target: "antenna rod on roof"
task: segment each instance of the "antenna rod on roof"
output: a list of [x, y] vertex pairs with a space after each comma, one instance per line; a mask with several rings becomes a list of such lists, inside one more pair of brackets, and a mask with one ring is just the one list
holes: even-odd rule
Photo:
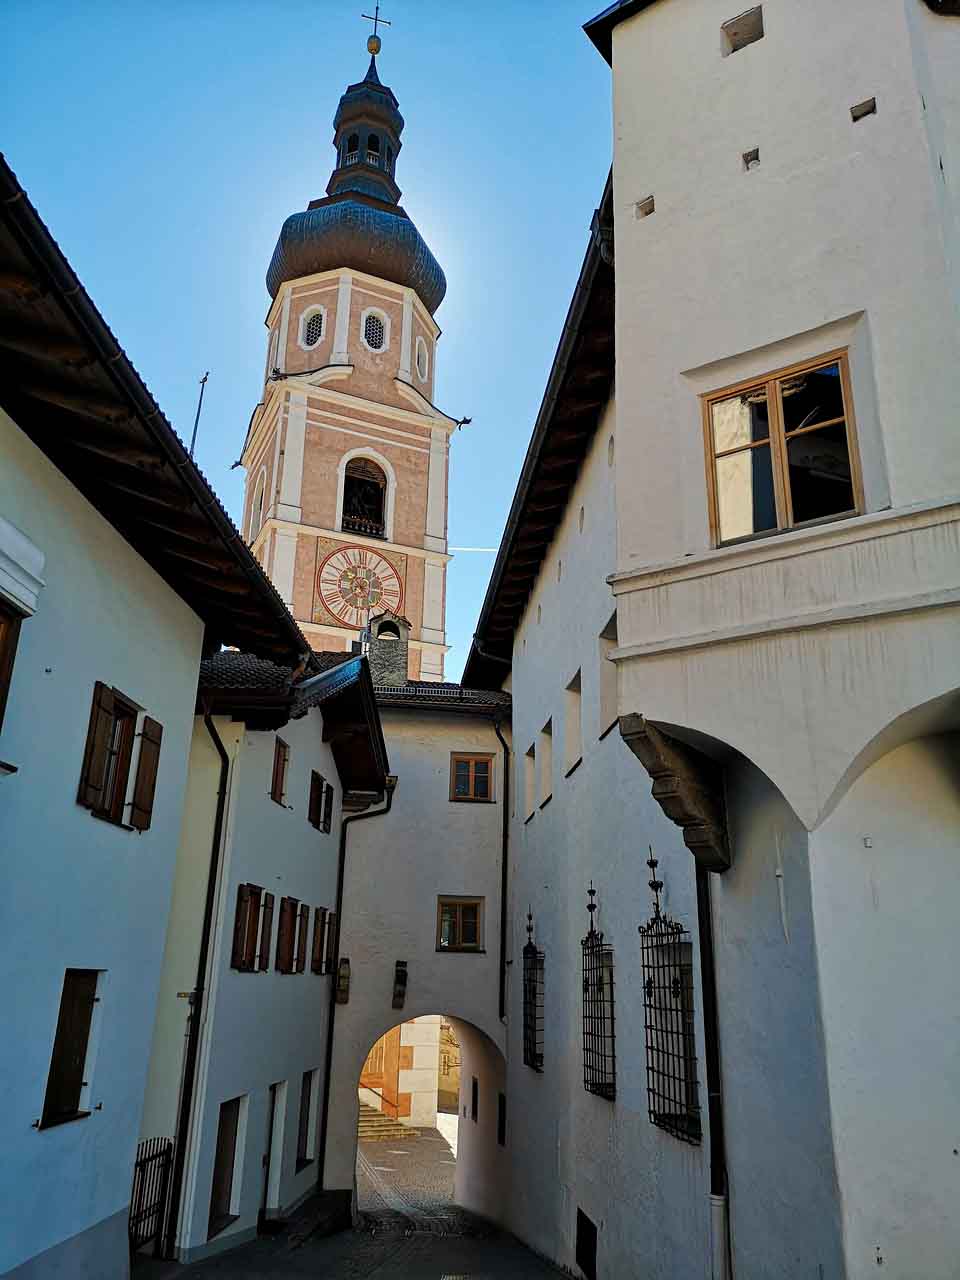
[[206, 371], [200, 380], [200, 391], [197, 409], [195, 417], [189, 452], [190, 457], [193, 458], [199, 420], [201, 412], [205, 387], [207, 381], [209, 377], [209, 371]]

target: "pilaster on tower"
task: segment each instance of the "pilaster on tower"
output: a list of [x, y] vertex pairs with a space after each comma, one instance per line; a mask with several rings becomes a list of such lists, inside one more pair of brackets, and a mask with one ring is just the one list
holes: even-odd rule
[[404, 123], [394, 92], [380, 81], [376, 61], [380, 38], [371, 36], [367, 74], [342, 94], [334, 118], [335, 163], [324, 195], [284, 221], [267, 273], [270, 305], [263, 399], [254, 411], [241, 459], [246, 471], [243, 533], [315, 648], [349, 650], [357, 644], [371, 614], [387, 608], [410, 620], [408, 673], [411, 679], [442, 680], [446, 646], [447, 484], [450, 436], [457, 423], [434, 405], [435, 359], [440, 330], [433, 317], [447, 290], [443, 271], [400, 202], [396, 171]]

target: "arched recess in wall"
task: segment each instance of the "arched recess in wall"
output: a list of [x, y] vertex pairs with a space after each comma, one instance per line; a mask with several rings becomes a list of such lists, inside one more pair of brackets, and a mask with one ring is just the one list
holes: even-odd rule
[[335, 528], [343, 532], [344, 495], [347, 467], [349, 463], [355, 460], [369, 460], [382, 472], [386, 482], [386, 489], [384, 503], [384, 532], [383, 536], [386, 541], [393, 541], [394, 533], [394, 515], [396, 492], [396, 475], [394, 469], [388, 459], [377, 451], [370, 448], [360, 448], [349, 451], [342, 456], [338, 465]]
[[960, 731], [960, 688], [955, 688], [900, 714], [864, 745], [838, 782], [822, 811], [821, 822], [829, 817], [860, 776], [879, 760], [908, 742], [922, 738]]
[[265, 491], [266, 466], [263, 465], [256, 480], [248, 516], [248, 534], [247, 541], [252, 544], [256, 538], [263, 524], [263, 511]]

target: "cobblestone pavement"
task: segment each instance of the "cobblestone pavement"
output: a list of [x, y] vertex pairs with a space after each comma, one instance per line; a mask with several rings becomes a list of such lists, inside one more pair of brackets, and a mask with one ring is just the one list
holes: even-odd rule
[[516, 1241], [452, 1203], [454, 1163], [450, 1147], [439, 1131], [423, 1129], [416, 1138], [361, 1143], [358, 1155], [358, 1195], [361, 1218], [358, 1228], [325, 1238], [309, 1236], [309, 1209], [280, 1237], [259, 1239], [219, 1257], [176, 1270], [176, 1280], [386, 1280], [556, 1280], [557, 1272]]

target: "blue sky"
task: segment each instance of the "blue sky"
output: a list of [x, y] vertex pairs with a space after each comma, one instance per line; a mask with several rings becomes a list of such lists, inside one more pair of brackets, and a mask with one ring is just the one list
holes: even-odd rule
[[[154, 3], [6, 0], [0, 102], [8, 161], [168, 417], [189, 439], [200, 375], [210, 370], [196, 459], [236, 520], [241, 506], [242, 471], [230, 471], [261, 388], [267, 296], [263, 278], [283, 218], [323, 193], [333, 161], [332, 117], [343, 87], [366, 73], [367, 6], [359, 0], [158, 0]], [[453, 546], [497, 547], [610, 160], [610, 72], [579, 28], [594, 12], [584, 0], [489, 0], [469, 5], [436, 0], [391, 0], [378, 69], [399, 99], [406, 123], [397, 175], [406, 208], [445, 269], [449, 291], [436, 317], [444, 332], [438, 352], [436, 397], [441, 409], [474, 422], [455, 436], [451, 453], [449, 536]], [[459, 677], [494, 559], [493, 553], [460, 553], [450, 565], [448, 584], [449, 679]]]

